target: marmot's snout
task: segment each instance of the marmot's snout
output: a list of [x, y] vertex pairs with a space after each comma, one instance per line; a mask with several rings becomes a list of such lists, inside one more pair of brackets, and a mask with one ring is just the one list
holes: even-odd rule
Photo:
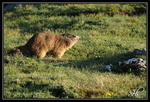
[[75, 39], [78, 40], [81, 38], [78, 36], [76, 36]]
[[80, 39], [80, 37], [75, 35], [74, 36], [72, 40], [76, 42]]

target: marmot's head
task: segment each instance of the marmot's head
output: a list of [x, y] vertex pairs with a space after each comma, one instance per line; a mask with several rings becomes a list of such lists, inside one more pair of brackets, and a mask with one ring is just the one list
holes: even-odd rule
[[61, 34], [68, 45], [73, 45], [78, 41], [80, 37], [72, 34], [67, 34], [69, 33], [65, 34]]

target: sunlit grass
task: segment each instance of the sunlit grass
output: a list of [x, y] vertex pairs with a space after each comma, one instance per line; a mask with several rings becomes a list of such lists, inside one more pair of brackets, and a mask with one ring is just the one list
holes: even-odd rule
[[[140, 57], [146, 60], [146, 56], [142, 55], [135, 55], [132, 53], [134, 49], [146, 48], [146, 14], [140, 15], [128, 16], [130, 15], [120, 15], [117, 13], [120, 6], [120, 4], [115, 5], [97, 4], [81, 4], [57, 5], [41, 4], [33, 5], [27, 4], [29, 5], [25, 5], [17, 7], [11, 11], [4, 13], [4, 58], [10, 62], [8, 64], [4, 63], [4, 98], [73, 98], [146, 98], [146, 90], [135, 97], [129, 97], [128, 94], [131, 89], [137, 89], [141, 87], [146, 87], [146, 74], [147, 73], [143, 72], [138, 75], [130, 71], [125, 73], [123, 69], [118, 66], [118, 62], [126, 60], [130, 58], [136, 57]], [[19, 46], [24, 45], [33, 34], [42, 31], [46, 31], [58, 34], [69, 33], [74, 34], [80, 36], [80, 40], [71, 49], [66, 51], [64, 56], [60, 59], [52, 57], [51, 55], [47, 55], [44, 59], [39, 59], [35, 56], [13, 55], [8, 55], [7, 52], [15, 47]], [[103, 66], [110, 63], [114, 65], [113, 72], [111, 73], [106, 71]], [[113, 17], [109, 16], [106, 12], [111, 10], [112, 8], [115, 13]], [[69, 16], [74, 13], [79, 13], [79, 15]], [[87, 10], [89, 12], [96, 12], [96, 14], [92, 13], [87, 14]], [[125, 5], [122, 5], [124, 9], [125, 9]], [[108, 7], [106, 10], [106, 6]]]

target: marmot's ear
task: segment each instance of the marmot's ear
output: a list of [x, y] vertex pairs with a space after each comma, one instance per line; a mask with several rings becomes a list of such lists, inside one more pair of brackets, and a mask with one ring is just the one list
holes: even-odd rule
[[62, 34], [60, 35], [65, 36], [65, 34]]
[[63, 39], [67, 39], [66, 34], [61, 34], [63, 38]]

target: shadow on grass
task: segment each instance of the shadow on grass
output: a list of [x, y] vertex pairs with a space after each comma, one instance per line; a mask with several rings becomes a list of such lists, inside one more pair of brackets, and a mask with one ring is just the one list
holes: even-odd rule
[[[69, 94], [65, 91], [64, 86], [61, 85], [53, 87], [49, 84], [42, 84], [40, 85], [34, 84], [33, 85], [31, 81], [27, 81], [25, 84], [21, 85], [21, 87], [25, 87], [28, 91], [28, 92], [33, 93], [38, 91], [41, 90], [44, 92], [48, 90], [52, 93], [49, 95], [51, 95], [57, 98], [65, 98], [65, 97], [69, 98], [73, 98], [75, 97], [71, 94]], [[29, 96], [28, 96], [24, 94], [20, 97], [23, 98], [34, 98], [35, 97], [34, 94], [33, 94]]]
[[10, 25], [8, 26], [12, 29], [18, 28], [20, 29], [20, 33], [21, 33], [23, 37], [25, 34], [33, 33], [34, 34], [39, 32], [43, 32], [47, 29], [51, 29], [52, 28], [53, 30], [62, 29], [62, 30], [64, 29], [71, 30], [76, 23], [78, 23], [78, 22], [77, 20], [73, 20], [64, 22], [63, 20], [58, 22], [46, 19], [42, 19], [42, 18], [38, 20], [35, 19], [33, 22], [25, 22], [21, 21], [23, 22], [18, 22], [18, 24], [14, 25]]
[[[129, 73], [132, 71], [129, 72], [129, 69], [124, 68], [120, 68], [118, 62], [122, 62], [131, 58], [135, 58], [138, 56], [136, 55], [132, 52], [128, 52], [126, 53], [122, 53], [110, 56], [103, 57], [99, 58], [91, 58], [86, 60], [82, 60], [81, 62], [81, 60], [77, 61], [71, 60], [67, 62], [69, 63], [65, 64], [62, 64], [62, 66], [67, 67], [73, 67], [77, 68], [81, 70], [85, 70], [96, 71], [94, 70], [101, 72], [106, 72], [106, 68], [105, 70], [104, 65], [112, 64], [113, 65], [112, 72], [117, 74], [128, 73]], [[139, 72], [137, 71], [133, 71], [134, 74], [137, 75], [138, 75]]]

